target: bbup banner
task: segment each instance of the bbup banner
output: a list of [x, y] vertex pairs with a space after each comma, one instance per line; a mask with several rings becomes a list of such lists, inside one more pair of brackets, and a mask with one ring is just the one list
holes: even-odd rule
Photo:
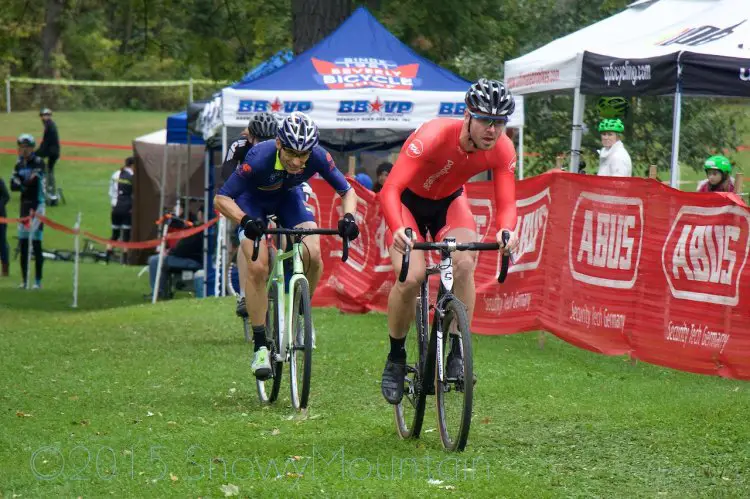
[[[750, 210], [734, 194], [702, 194], [677, 191], [654, 180], [609, 178], [552, 172], [517, 182], [518, 233], [521, 241], [504, 284], [496, 283], [500, 260], [498, 252], [480, 252], [475, 277], [478, 294], [472, 328], [475, 333], [494, 335], [543, 329], [578, 347], [609, 355], [628, 354], [643, 361], [690, 372], [750, 380], [750, 270], [746, 264], [750, 247]], [[388, 293], [396, 280], [385, 245], [386, 227], [376, 195], [356, 185], [360, 199], [357, 216], [362, 233], [351, 245], [349, 261], [341, 263], [339, 238], [322, 238], [325, 272], [312, 304], [319, 306], [335, 306], [346, 312], [386, 311]], [[467, 183], [467, 191], [480, 234], [485, 241], [492, 241], [497, 230], [494, 224], [493, 192], [491, 182]], [[340, 215], [340, 199], [324, 181], [312, 180], [313, 194], [309, 200], [322, 226], [334, 226]], [[437, 254], [427, 254], [428, 264], [436, 261]]]

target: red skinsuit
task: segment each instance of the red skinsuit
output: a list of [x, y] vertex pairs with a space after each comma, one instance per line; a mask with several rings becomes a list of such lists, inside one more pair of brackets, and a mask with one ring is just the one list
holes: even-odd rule
[[[384, 215], [389, 229], [393, 232], [402, 227], [410, 226], [414, 229], [411, 213], [401, 202], [401, 194], [407, 188], [419, 197], [434, 200], [442, 199], [457, 191], [472, 177], [487, 170], [492, 170], [495, 199], [497, 227], [511, 229], [516, 226], [515, 179], [516, 153], [512, 142], [505, 134], [501, 135], [493, 148], [487, 151], [465, 152], [459, 144], [459, 137], [464, 121], [448, 118], [437, 118], [425, 123], [411, 134], [405, 143], [393, 168], [379, 194]], [[477, 232], [465, 192], [450, 205], [443, 234], [449, 229], [467, 228]]]

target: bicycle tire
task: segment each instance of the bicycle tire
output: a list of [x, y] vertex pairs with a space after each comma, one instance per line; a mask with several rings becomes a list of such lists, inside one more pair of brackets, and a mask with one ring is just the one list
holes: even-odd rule
[[[307, 408], [310, 390], [312, 354], [312, 325], [309, 288], [308, 282], [302, 278], [295, 282], [292, 297], [293, 302], [291, 323], [290, 325], [292, 333], [291, 337], [290, 374], [290, 390], [292, 405], [296, 411]], [[303, 344], [299, 345], [297, 341], [300, 325], [302, 329]], [[297, 364], [299, 360], [303, 364], [300, 368]], [[301, 374], [301, 387], [298, 379]], [[300, 317], [300, 309], [302, 309], [302, 317]]]
[[[414, 344], [415, 348], [407, 348], [407, 376], [405, 382], [404, 396], [399, 404], [394, 405], [394, 416], [398, 434], [403, 439], [419, 438], [423, 424], [426, 402], [426, 394], [423, 388], [424, 368], [427, 355], [427, 329], [428, 310], [426, 300], [422, 302], [421, 297], [417, 299], [415, 321], [416, 328]], [[409, 355], [411, 351], [413, 356], [410, 363]], [[409, 415], [412, 409], [414, 414]]]
[[[449, 329], [452, 319], [456, 321], [457, 332], [460, 333], [460, 342], [463, 352], [463, 372], [453, 383], [446, 379], [441, 384], [439, 377], [438, 362], [442, 363], [447, 371], [447, 353], [450, 348], [443, 348], [443, 359], [437, 359], [438, 354], [436, 351], [435, 387], [438, 425], [443, 446], [447, 451], [463, 451], [467, 443], [471, 422], [473, 398], [473, 371], [472, 340], [468, 325], [468, 318], [465, 305], [458, 298], [454, 298], [446, 304], [443, 325], [444, 343], [449, 337]], [[463, 393], [458, 404], [458, 420], [457, 424], [447, 421], [446, 395], [452, 391]]]
[[268, 308], [266, 316], [266, 332], [267, 342], [271, 359], [272, 373], [270, 377], [264, 380], [256, 379], [256, 384], [259, 398], [262, 403], [271, 403], [277, 400], [280, 388], [283, 369], [283, 361], [275, 361], [276, 356], [279, 352], [280, 338], [278, 310], [278, 283], [272, 282], [268, 294]]

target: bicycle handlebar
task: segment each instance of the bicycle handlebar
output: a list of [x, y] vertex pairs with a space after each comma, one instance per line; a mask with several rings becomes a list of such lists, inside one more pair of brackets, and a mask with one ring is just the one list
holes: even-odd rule
[[[294, 229], [277, 228], [273, 229], [264, 229], [261, 236], [253, 240], [253, 245], [252, 262], [257, 260], [260, 243], [262, 236], [267, 234], [292, 235], [298, 236], [307, 235], [339, 235], [338, 230], [334, 229], [308, 228]], [[342, 261], [344, 262], [348, 260], [349, 240], [346, 236], [343, 240], [343, 246]]]
[[[399, 282], [405, 282], [408, 272], [411, 249], [422, 250], [446, 250], [450, 252], [455, 251], [470, 251], [497, 250], [501, 249], [499, 243], [483, 243], [479, 242], [469, 243], [441, 242], [415, 242], [411, 247], [407, 244], [402, 260], [402, 265], [399, 277]], [[498, 283], [503, 283], [506, 279], [511, 256], [505, 252], [502, 257], [501, 269], [498, 278]], [[504, 245], [507, 245], [510, 239], [510, 234], [507, 230], [503, 231], [502, 238]], [[407, 228], [405, 232], [407, 236], [411, 239], [413, 232], [411, 228]]]

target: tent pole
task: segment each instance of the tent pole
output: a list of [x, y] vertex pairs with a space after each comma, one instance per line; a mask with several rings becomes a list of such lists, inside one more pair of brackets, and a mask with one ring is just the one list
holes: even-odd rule
[[518, 164], [517, 162], [518, 170], [518, 179], [521, 180], [524, 178], [524, 127], [522, 126], [518, 128]]
[[[228, 226], [230, 222], [227, 220], [221, 220], [225, 222], [221, 227], [222, 232], [221, 237], [221, 245], [218, 249], [221, 254], [221, 274], [222, 278], [221, 285], [220, 294], [217, 293], [217, 296], [226, 296], [226, 283], [227, 271], [228, 249], [226, 242]], [[228, 134], [226, 124], [222, 128], [222, 163], [226, 157], [228, 146]], [[217, 267], [217, 276], [219, 270]]]
[[672, 150], [671, 151], [671, 178], [670, 183], [671, 187], [678, 189], [679, 188], [680, 176], [679, 165], [678, 161], [679, 157], [680, 130], [681, 126], [681, 113], [682, 95], [679, 83], [674, 98], [673, 123]]
[[670, 181], [671, 188], [679, 189], [680, 177], [679, 165], [678, 161], [679, 157], [680, 130], [681, 126], [681, 113], [682, 99], [681, 82], [682, 68], [680, 59], [683, 52], [680, 52], [677, 57], [677, 75], [676, 90], [674, 98], [673, 113], [673, 125], [672, 144], [670, 168], [671, 172]]
[[[209, 175], [210, 149], [206, 145], [204, 160], [204, 217], [207, 222], [211, 219], [212, 212], [209, 208]], [[209, 230], [207, 227], [203, 232], [203, 267], [204, 273], [203, 288], [204, 286], [203, 294], [204, 298], [208, 296], [208, 266], [209, 262], [208, 257], [209, 235]]]
[[165, 142], [164, 150], [162, 167], [160, 183], [160, 197], [159, 212], [157, 218], [161, 217], [163, 213], [165, 200], [165, 191], [166, 173], [168, 153], [168, 148], [169, 144]]
[[585, 106], [585, 102], [580, 91], [580, 85], [574, 89], [574, 101], [573, 116], [572, 133], [569, 171], [573, 173], [578, 173], [579, 167], [582, 135], [583, 123], [583, 118]]

